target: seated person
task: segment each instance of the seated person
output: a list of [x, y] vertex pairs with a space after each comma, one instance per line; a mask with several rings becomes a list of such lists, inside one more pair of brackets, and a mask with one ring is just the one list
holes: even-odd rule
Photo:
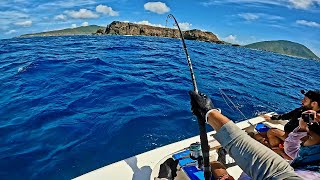
[[[303, 152], [306, 151], [305, 149], [311, 149], [317, 146], [319, 148], [317, 152], [319, 160], [318, 165], [320, 162], [320, 123], [319, 125], [320, 119], [320, 114], [318, 114], [314, 111], [310, 110], [306, 112], [313, 112], [313, 114], [315, 114], [314, 122], [307, 123], [302, 119], [300, 119], [299, 124], [299, 126], [293, 130], [285, 140], [284, 145], [284, 152], [294, 160], [300, 156], [304, 156], [310, 152]], [[309, 138], [305, 141], [301, 141], [301, 139], [306, 136]]]
[[[296, 109], [288, 113], [282, 115], [266, 116], [263, 117], [267, 120], [289, 120], [289, 121], [284, 127], [284, 131], [280, 130], [281, 129], [271, 128], [267, 133], [267, 140], [269, 144], [267, 144], [271, 147], [277, 147], [287, 138], [289, 133], [293, 131], [299, 124], [299, 118], [300, 118], [303, 111], [308, 110], [312, 110], [320, 112], [320, 91], [308, 91], [306, 94], [304, 90], [300, 92], [305, 95], [302, 101], [302, 107]], [[262, 138], [258, 136], [257, 139], [261, 139], [264, 140]]]
[[228, 173], [225, 166], [220, 162], [218, 161], [214, 161], [210, 163], [212, 175], [213, 176], [215, 180], [234, 180], [234, 178], [228, 174]]
[[[314, 122], [307, 123], [302, 119], [299, 120], [299, 126], [292, 131], [284, 141], [284, 152], [281, 152], [282, 156], [287, 157], [291, 160], [291, 166], [295, 168], [295, 170], [299, 172], [298, 175], [306, 179], [320, 179], [320, 120], [320, 114], [314, 111], [310, 110], [306, 113], [311, 112], [315, 115]], [[303, 137], [308, 137], [306, 141], [302, 141]]]

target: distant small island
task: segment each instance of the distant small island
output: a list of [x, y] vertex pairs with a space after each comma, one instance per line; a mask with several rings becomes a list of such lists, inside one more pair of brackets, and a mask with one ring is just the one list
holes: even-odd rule
[[243, 47], [254, 49], [269, 51], [291, 56], [306, 58], [311, 59], [315, 59], [320, 60], [320, 58], [315, 55], [312, 51], [303, 45], [298, 43], [293, 42], [284, 40], [280, 40], [276, 41], [267, 41], [259, 42], [247, 45], [246, 45]]
[[[44, 32], [38, 33], [21, 35], [20, 37], [49, 36], [56, 36], [79, 35], [122, 35], [145, 36], [155, 36], [159, 37], [180, 38], [178, 30], [176, 29], [160, 27], [138, 24], [126, 22], [114, 21], [106, 27], [99, 26], [95, 25], [85, 26], [74, 28], [63, 29], [61, 30]], [[291, 56], [320, 60], [312, 51], [303, 45], [293, 42], [282, 40], [277, 41], [267, 41], [259, 42], [243, 46], [242, 47], [261, 50], [273, 52]], [[183, 30], [184, 38], [188, 40], [195, 40], [214, 43], [221, 44], [225, 44], [235, 46], [239, 46], [241, 45], [228, 43], [218, 39], [216, 35], [211, 32], [206, 32], [195, 29], [192, 30], [184, 31]]]
[[28, 37], [45, 36], [59, 36], [76, 35], [92, 35], [92, 34], [97, 32], [100, 29], [105, 29], [105, 27], [95, 25], [91, 25], [89, 26], [83, 26], [75, 28], [70, 28], [59, 30], [43, 32], [30, 34], [26, 34], [19, 36], [22, 37]]

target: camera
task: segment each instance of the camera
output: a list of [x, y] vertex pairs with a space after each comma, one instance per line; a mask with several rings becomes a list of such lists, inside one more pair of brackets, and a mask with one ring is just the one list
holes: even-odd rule
[[301, 117], [302, 117], [303, 121], [307, 123], [310, 123], [314, 121], [315, 114], [312, 112], [305, 112], [307, 113], [303, 113]]

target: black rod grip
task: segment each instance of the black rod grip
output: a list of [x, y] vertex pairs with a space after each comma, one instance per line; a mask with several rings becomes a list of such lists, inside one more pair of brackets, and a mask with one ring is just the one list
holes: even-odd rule
[[203, 156], [204, 170], [204, 174], [205, 180], [210, 180], [211, 178], [211, 170], [209, 158], [209, 152], [210, 148], [208, 144], [208, 140], [207, 136], [206, 129], [205, 121], [203, 120], [198, 119], [199, 128], [200, 134], [201, 147]]

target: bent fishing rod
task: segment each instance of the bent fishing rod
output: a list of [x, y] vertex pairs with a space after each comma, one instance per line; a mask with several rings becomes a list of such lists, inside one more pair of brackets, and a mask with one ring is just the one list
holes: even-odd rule
[[[200, 139], [202, 152], [203, 158], [204, 170], [204, 174], [205, 180], [210, 180], [211, 178], [211, 169], [209, 159], [209, 152], [210, 148], [208, 144], [208, 141], [206, 129], [205, 120], [201, 119], [198, 119], [198, 122], [200, 134]], [[167, 18], [167, 22], [169, 17], [170, 18], [174, 19], [175, 23], [175, 24], [178, 28], [182, 42], [183, 46], [185, 52], [189, 67], [192, 81], [194, 89], [195, 92], [198, 93], [198, 89], [197, 86], [194, 72], [192, 66], [191, 60], [185, 43], [183, 34], [182, 33], [178, 23], [175, 17], [171, 14], [169, 14]]]
[[194, 89], [195, 92], [198, 93], [198, 90], [195, 77], [191, 61], [184, 39], [184, 37], [177, 21], [173, 15], [171, 14], [169, 14], [166, 21], [168, 21], [168, 18], [173, 18], [177, 27], [178, 27], [179, 32], [182, 42], [183, 47], [186, 55], [190, 71], [192, 81]]

